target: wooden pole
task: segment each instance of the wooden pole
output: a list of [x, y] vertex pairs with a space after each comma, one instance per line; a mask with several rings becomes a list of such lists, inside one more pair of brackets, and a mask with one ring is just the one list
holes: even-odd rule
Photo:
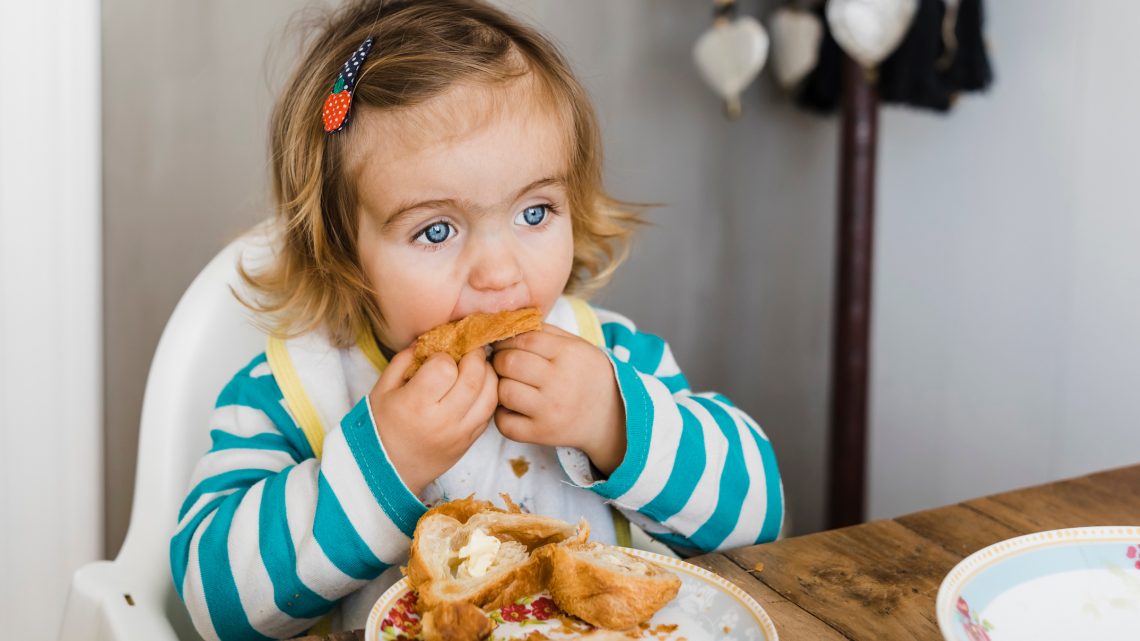
[[866, 460], [870, 320], [871, 304], [874, 194], [879, 99], [864, 70], [849, 58], [845, 58], [843, 74], [841, 146], [839, 163], [838, 222], [836, 245], [836, 275], [830, 401], [830, 423], [831, 439], [828, 518], [830, 527], [840, 527], [862, 522], [865, 514]]

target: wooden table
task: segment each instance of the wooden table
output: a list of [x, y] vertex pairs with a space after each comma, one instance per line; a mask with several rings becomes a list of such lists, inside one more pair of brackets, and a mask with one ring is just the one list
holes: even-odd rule
[[[1140, 465], [975, 499], [910, 515], [689, 559], [693, 563], [728, 578], [755, 598], [775, 622], [781, 641], [863, 641], [920, 640], [941, 641], [935, 613], [935, 599], [942, 579], [960, 560], [983, 547], [1014, 536], [1058, 528], [1106, 525], [1140, 525]], [[358, 641], [364, 637], [360, 631], [323, 637], [304, 637], [309, 641]]]
[[962, 559], [985, 546], [1014, 536], [1058, 528], [1105, 525], [1140, 525], [1140, 465], [990, 496], [896, 518], [690, 559], [736, 583], [760, 602], [776, 624], [781, 641], [816, 640], [941, 640], [935, 613], [935, 598], [944, 576]]

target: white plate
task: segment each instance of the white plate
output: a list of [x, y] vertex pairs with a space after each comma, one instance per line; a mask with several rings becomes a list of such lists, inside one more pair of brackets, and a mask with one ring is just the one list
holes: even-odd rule
[[1112, 526], [1065, 529], [1035, 533], [999, 542], [970, 555], [951, 570], [943, 581], [935, 604], [941, 633], [947, 641], [1042, 641], [1080, 639], [1103, 641], [1135, 641], [1140, 638], [1140, 526]]
[[[631, 553], [655, 562], [672, 570], [682, 579], [679, 595], [656, 613], [635, 637], [660, 641], [686, 639], [692, 641], [704, 639], [720, 639], [742, 641], [778, 641], [778, 636], [774, 624], [760, 605], [736, 585], [704, 569], [674, 558], [635, 549], [627, 549]], [[553, 604], [546, 595], [538, 595], [489, 614], [500, 623], [491, 636], [494, 641], [521, 639], [539, 630], [551, 639], [573, 638], [573, 634], [557, 616], [551, 617]], [[400, 620], [419, 621], [414, 612], [414, 596], [405, 577], [386, 591], [373, 606], [366, 624], [365, 641], [392, 641], [401, 638]], [[401, 637], [408, 640], [419, 639], [419, 635]], [[585, 631], [590, 627], [583, 623], [579, 627]]]

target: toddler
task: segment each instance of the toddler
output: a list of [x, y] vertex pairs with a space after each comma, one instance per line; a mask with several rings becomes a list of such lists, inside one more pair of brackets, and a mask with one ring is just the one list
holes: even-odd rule
[[[773, 540], [783, 520], [782, 486], [771, 444], [753, 420], [718, 393], [693, 393], [662, 338], [639, 331], [629, 319], [584, 302], [620, 264], [641, 215], [604, 192], [598, 124], [586, 93], [554, 46], [534, 29], [478, 0], [365, 1], [346, 4], [322, 20], [276, 104], [271, 123], [271, 163], [277, 222], [273, 263], [243, 273], [254, 294], [248, 302], [270, 326], [266, 350], [235, 375], [220, 394], [211, 423], [212, 446], [195, 468], [170, 546], [173, 580], [199, 632], [208, 639], [280, 639], [307, 631], [362, 628], [374, 600], [400, 577], [417, 520], [433, 503], [469, 496], [496, 501], [505, 491], [525, 510], [574, 522], [587, 517], [595, 540], [695, 554]], [[476, 313], [538, 307], [545, 326], [460, 358], [434, 355], [406, 382], [415, 337], [435, 326]]]

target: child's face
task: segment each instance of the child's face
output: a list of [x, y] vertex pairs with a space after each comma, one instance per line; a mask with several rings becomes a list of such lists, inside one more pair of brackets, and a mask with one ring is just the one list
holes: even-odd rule
[[573, 237], [565, 182], [567, 150], [563, 130], [557, 115], [529, 93], [529, 82], [516, 81], [507, 86], [493, 87], [458, 85], [425, 104], [400, 112], [362, 111], [354, 124], [361, 129], [359, 152], [352, 159], [358, 169], [357, 190], [361, 215], [358, 248], [363, 269], [376, 293], [375, 298], [384, 320], [379, 339], [389, 348], [401, 350], [429, 328], [479, 312], [496, 312], [534, 305], [547, 315], [569, 279], [573, 258]]

